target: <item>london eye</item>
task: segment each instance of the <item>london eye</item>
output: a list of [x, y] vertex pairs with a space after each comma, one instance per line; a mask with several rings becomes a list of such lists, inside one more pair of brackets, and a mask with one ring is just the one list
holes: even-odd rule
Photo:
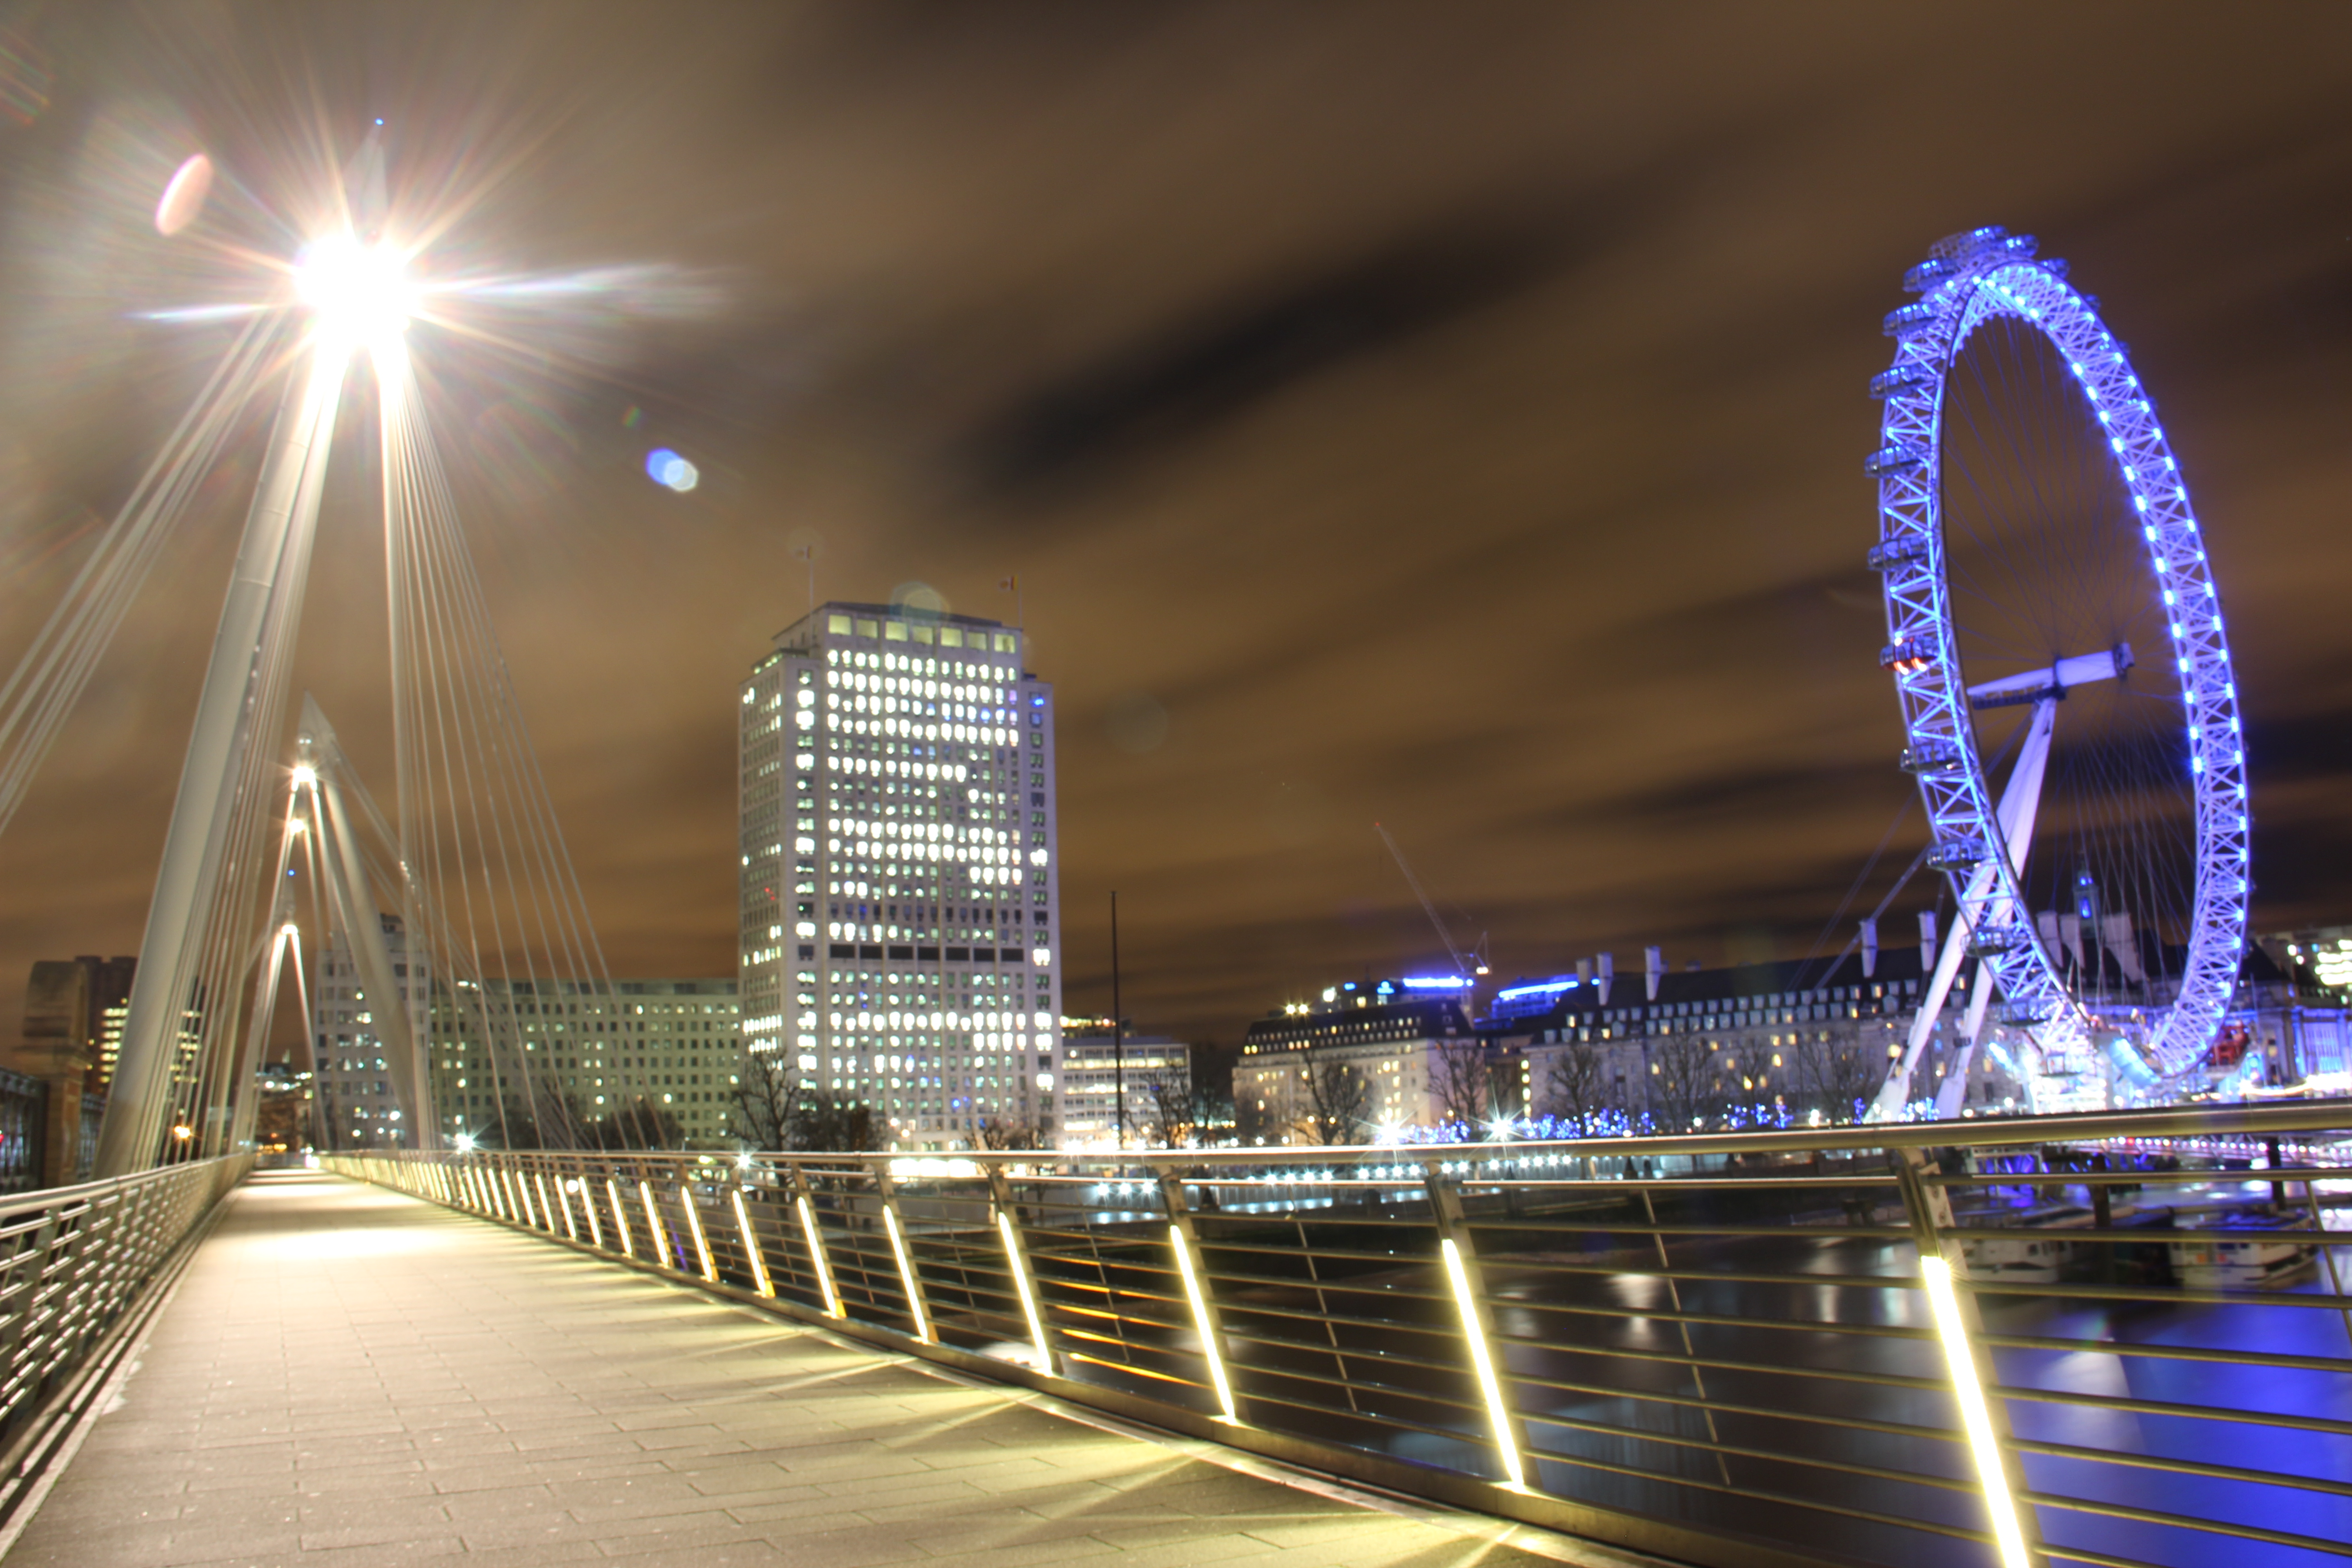
[[1998, 1050], [2023, 1085], [2029, 1110], [2080, 1109], [2158, 1095], [2205, 1060], [2236, 985], [2247, 915], [2249, 823], [2239, 697], [2205, 540], [2148, 393], [2092, 299], [2070, 286], [2064, 262], [2038, 257], [2035, 239], [1994, 226], [1946, 238], [1904, 280], [1921, 298], [1885, 317], [1896, 356], [1870, 389], [1883, 402], [1880, 444], [1864, 466], [1878, 486], [1879, 538], [1868, 559], [1883, 578], [1887, 633], [1880, 661], [1893, 679], [1931, 837], [1925, 858], [1948, 879], [1958, 913], [1935, 957], [1914, 1027], [1871, 1113], [1879, 1121], [1906, 1114], [1937, 1023], [1968, 959], [1978, 964], [1936, 1099], [1939, 1115], [1957, 1113], [1978, 1046]]

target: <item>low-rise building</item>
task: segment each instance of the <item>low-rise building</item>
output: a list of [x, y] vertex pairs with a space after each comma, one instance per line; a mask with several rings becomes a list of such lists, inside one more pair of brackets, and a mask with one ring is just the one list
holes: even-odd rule
[[1407, 978], [1344, 983], [1325, 989], [1317, 1001], [1288, 1004], [1249, 1026], [1233, 1078], [1236, 1130], [1242, 1144], [1368, 1142], [1407, 1126], [1432, 1127], [1452, 1119], [1448, 1110], [1487, 1102], [1494, 1054], [1481, 1043], [1463, 1003], [1463, 983]]
[[1122, 1146], [1118, 1131], [1123, 1101], [1128, 1147], [1192, 1147], [1202, 1119], [1192, 1071], [1190, 1045], [1160, 1035], [1115, 1034], [1108, 1019], [1062, 1019], [1063, 1059], [1057, 1086], [1061, 1109], [1059, 1147], [1074, 1151], [1097, 1151]]

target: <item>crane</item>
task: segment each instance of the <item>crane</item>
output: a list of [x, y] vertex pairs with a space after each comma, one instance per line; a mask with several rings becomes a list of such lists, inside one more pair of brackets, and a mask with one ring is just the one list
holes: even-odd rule
[[1382, 824], [1376, 821], [1375, 829], [1393, 857], [1408, 884], [1415, 894], [1454, 962], [1457, 974], [1465, 977], [1488, 973], [1484, 935], [1477, 948], [1466, 956], [1455, 942], [1397, 842]]

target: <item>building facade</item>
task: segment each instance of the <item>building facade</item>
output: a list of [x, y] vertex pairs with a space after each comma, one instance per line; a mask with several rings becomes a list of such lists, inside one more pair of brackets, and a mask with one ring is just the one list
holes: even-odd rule
[[[583, 1142], [663, 1148], [731, 1149], [740, 1046], [735, 980], [721, 978], [618, 979], [608, 983], [558, 979], [436, 980], [421, 957], [410, 954], [401, 920], [383, 914], [381, 928], [412, 1019], [425, 1019], [430, 1039], [428, 1094], [444, 1144], [467, 1137], [497, 1146], [572, 1146]], [[347, 945], [333, 941], [320, 951], [312, 989], [315, 1092], [330, 1147], [415, 1146], [372, 1009]]]
[[[331, 1148], [415, 1147], [415, 1132], [394, 1087], [389, 1050], [378, 1034], [375, 1009], [369, 1005], [351, 948], [340, 936], [319, 947], [311, 985], [311, 1037], [320, 1120]], [[404, 921], [395, 915], [379, 914], [381, 930], [410, 1018], [423, 1018], [434, 998], [429, 968], [421, 959], [412, 965]]]
[[1103, 1151], [1122, 1146], [1118, 1132], [1123, 1101], [1128, 1147], [1196, 1147], [1203, 1113], [1194, 1091], [1190, 1045], [1163, 1036], [1129, 1034], [1116, 1037], [1104, 1020], [1063, 1020], [1058, 1147], [1073, 1151]]
[[492, 978], [477, 989], [470, 981], [436, 989], [432, 1070], [434, 1100], [445, 1142], [463, 1136], [502, 1145], [516, 1141], [527, 1116], [534, 1136], [614, 1145], [708, 1150], [734, 1149], [740, 1116], [735, 1099], [741, 1049], [736, 981], [723, 978], [617, 979], [610, 983]]
[[1233, 1079], [1237, 1136], [1243, 1144], [1362, 1142], [1393, 1137], [1406, 1127], [1432, 1128], [1450, 1120], [1448, 1106], [1491, 1102], [1490, 1083], [1498, 1066], [1480, 1041], [1457, 986], [1407, 980], [1344, 983], [1324, 989], [1319, 1000], [1290, 1004], [1249, 1026]]
[[740, 972], [745, 1049], [785, 1056], [803, 1084], [867, 1103], [894, 1149], [971, 1149], [1011, 1128], [1057, 1139], [1062, 984], [1052, 687], [1024, 668], [1022, 631], [991, 621], [886, 605], [828, 603], [779, 635], [740, 690]]

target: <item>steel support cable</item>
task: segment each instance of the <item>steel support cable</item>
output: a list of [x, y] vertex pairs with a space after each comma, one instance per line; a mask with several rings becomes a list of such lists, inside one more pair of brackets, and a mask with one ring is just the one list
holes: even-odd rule
[[[554, 910], [560, 942], [542, 937], [557, 967], [569, 971], [590, 1001], [589, 1018], [603, 1016], [611, 1024], [617, 1005], [575, 876], [572, 876], [568, 855], [511, 688], [474, 576], [454, 526], [455, 517], [437, 465], [431, 465], [427, 448], [428, 478], [442, 521], [441, 542], [455, 565], [459, 602], [471, 610], [474, 636], [485, 666], [497, 678], [488, 683], [490, 696], [506, 721], [502, 728], [506, 756], [517, 763], [515, 783], [521, 799], [520, 821], [529, 830], [527, 840], [545, 880], [533, 879], [534, 891], [544, 890], [544, 901], [533, 899], [535, 910]], [[612, 1036], [610, 1026], [596, 1032]]]
[[272, 341], [258, 317], [239, 335], [80, 568], [0, 693], [0, 829], [4, 831], [103, 651], [108, 647], [191, 494], [210, 468], [261, 379], [258, 367]]
[[[228, 755], [243, 755], [242, 765], [213, 805], [203, 867], [195, 881], [201, 907], [192, 911], [196, 923], [188, 939], [177, 944], [177, 956], [159, 994], [169, 1012], [167, 1047], [150, 1052], [133, 1102], [143, 1109], [131, 1147], [161, 1151], [166, 1114], [187, 1114], [200, 1083], [173, 1084], [175, 1075], [201, 1081], [203, 1069], [183, 1075], [190, 1008], [198, 1007], [195, 1045], [200, 1058], [207, 1042], [216, 1038], [222, 991], [215, 972], [223, 896], [236, 879], [224, 878], [224, 870], [237, 862], [241, 826], [253, 807], [253, 782], [268, 764], [267, 750], [251, 744], [257, 735], [274, 732], [282, 721], [282, 677], [299, 613], [299, 595], [308, 565], [311, 531], [300, 520], [314, 518], [327, 456], [324, 439], [309, 441], [294, 480], [289, 524], [279, 539], [266, 577], [270, 588], [257, 608], [252, 647], [245, 651], [245, 686]], [[312, 363], [289, 398], [322, 392], [324, 410], [338, 402], [336, 386]], [[202, 1004], [194, 988], [209, 977], [215, 982]], [[320, 408], [307, 413], [318, 421]]]
[[[275, 744], [247, 744], [231, 800], [229, 839], [200, 948], [201, 963], [195, 993], [204, 999], [199, 1010], [196, 1047], [175, 1107], [197, 1140], [210, 1141], [217, 1120], [226, 1130], [227, 1102], [238, 1089], [235, 1065], [242, 1054], [240, 1023], [243, 974], [251, 963], [242, 956], [259, 889], [255, 878], [242, 873], [256, 861], [269, 807], [278, 794], [268, 778], [274, 769]], [[282, 717], [310, 554], [310, 530], [289, 532], [281, 559], [278, 584], [258, 640], [247, 723], [254, 728], [254, 741], [273, 741]]]
[[[416, 423], [405, 416], [422, 414], [413, 397], [404, 399], [403, 462], [396, 471], [401, 477], [403, 529], [422, 558], [421, 580], [432, 590], [415, 598], [428, 609], [425, 644], [465, 642], [462, 616], [447, 614], [465, 599], [463, 553], [451, 551], [449, 542], [451, 512], [427, 444], [416, 439]], [[479, 832], [480, 799], [470, 787], [464, 792], [478, 823], [478, 839], [487, 850], [494, 841], [499, 863], [506, 868], [504, 898], [494, 886], [487, 888], [499, 947], [504, 950], [502, 905], [510, 906], [522, 923], [517, 933], [534, 999], [541, 990], [529, 932], [533, 922], [541, 927], [541, 945], [551, 952], [538, 889], [527, 878], [517, 881], [506, 823], [513, 817], [517, 835], [524, 826], [510, 797], [509, 787], [493, 792], [488, 834]], [[485, 725], [482, 709], [487, 706], [481, 688], [496, 684], [483, 678], [479, 647], [473, 658], [445, 657], [444, 665], [452, 670], [452, 695], [467, 713], [475, 752], [491, 780], [505, 784], [509, 748], [501, 745], [495, 724]], [[514, 1058], [523, 1080], [525, 1100], [542, 1125], [568, 1121], [566, 1111], [537, 1082], [527, 1041]], [[472, 784], [475, 770], [461, 767], [453, 771]], [[508, 1012], [520, 1019], [510, 988]], [[437, 698], [444, 683], [427, 679]], [[471, 876], [461, 864], [460, 874], [470, 887]], [[542, 1011], [532, 1015], [542, 1019], [551, 1016]]]
[[[417, 581], [418, 542], [410, 498], [406, 382], [384, 388], [385, 514], [388, 544], [399, 564], [387, 580], [395, 595], [395, 615], [414, 619], [422, 589]], [[404, 833], [416, 822], [417, 841], [403, 846], [415, 858], [412, 868], [431, 903], [446, 917], [446, 879], [442, 871], [442, 845], [430, 802], [430, 767], [419, 771], [412, 764], [409, 773], [421, 798], [398, 802]], [[410, 635], [405, 618], [401, 623], [401, 658], [393, 668], [396, 712], [424, 710], [415, 670], [431, 655], [432, 640]], [[477, 984], [473, 1001], [480, 1026], [480, 1047], [491, 1079], [492, 1101], [503, 1134], [508, 1131], [500, 1042], [485, 986]], [[459, 886], [467, 928], [466, 948], [477, 983], [486, 978], [469, 881], [461, 877]], [[440, 968], [447, 972], [453, 1005], [463, 988], [456, 942], [443, 944]], [[406, 740], [412, 748], [424, 745], [423, 724], [410, 723]], [[423, 683], [439, 710], [438, 687], [428, 679]], [[452, 779], [448, 792], [455, 810], [456, 785]]]
[[[463, 1044], [466, 979], [474, 980], [472, 1003], [481, 1023], [482, 1050], [489, 1063], [495, 1106], [504, 1127], [505, 1106], [493, 1023], [489, 1016], [478, 942], [467, 943], [471, 964], [462, 962], [459, 944], [438, 933], [446, 921], [437, 836], [416, 830], [412, 824], [431, 819], [429, 808], [409, 797], [410, 790], [396, 804], [402, 818], [398, 836], [388, 836], [402, 864], [404, 904], [415, 913], [408, 929], [412, 955], [438, 977], [450, 1002], [450, 1032]], [[408, 715], [417, 704], [411, 668], [416, 652], [410, 630], [415, 583], [406, 563], [413, 547], [414, 521], [404, 502], [410, 488], [403, 481], [408, 437], [405, 363], [401, 380], [383, 383], [384, 492], [389, 592], [393, 593], [394, 635], [401, 656], [393, 667], [396, 740], [404, 752], [416, 745], [415, 726]], [[381, 836], [387, 833], [371, 797], [364, 801]], [[404, 778], [413, 785], [417, 773], [412, 758], [403, 763]], [[429, 1057], [423, 1097], [431, 1101], [431, 1076]], [[436, 1136], [440, 1120], [437, 1105], [429, 1111]], [[429, 1020], [425, 1043], [431, 1048]]]
[[[199, 1095], [205, 1117], [198, 1136], [211, 1127], [215, 1108], [225, 1112], [230, 1097], [250, 1099], [250, 1085], [242, 1081], [238, 1068], [243, 1054], [233, 998], [241, 995], [244, 964], [232, 962], [244, 933], [250, 931], [260, 888], [252, 877], [236, 875], [237, 868], [255, 864], [279, 789], [275, 779], [277, 742], [282, 728], [315, 531], [306, 528], [289, 533], [279, 574], [279, 588], [265, 622], [252, 713], [257, 743], [246, 746], [241, 777], [232, 808], [232, 843], [216, 891], [221, 897], [206, 995], [223, 998], [226, 1007], [205, 1009], [200, 1078]], [[275, 858], [271, 908], [278, 901], [274, 884], [283, 882], [289, 846], [281, 835], [280, 853]]]
[[[399, 514], [415, 568], [411, 582], [424, 614], [411, 646], [440, 650], [439, 668], [448, 669], [454, 658], [446, 644], [448, 625], [436, 606], [440, 589], [429, 537], [429, 522], [415, 505], [414, 432], [406, 426], [407, 399], [403, 400]], [[509, 1068], [522, 1079], [524, 1104], [537, 1110], [521, 1032], [520, 1006], [511, 980], [511, 954], [505, 938], [505, 917], [495, 889], [486, 879], [482, 892], [491, 925], [492, 950], [509, 978], [504, 1011], [505, 1037], [502, 1043], [494, 1023], [485, 1028], [485, 1056], [490, 1061], [503, 1142], [512, 1142], [505, 1080]], [[479, 727], [461, 713], [455, 745], [444, 747], [444, 766], [453, 814], [461, 796], [475, 826], [475, 842], [482, 847], [484, 873], [488, 877], [488, 845], [498, 836], [495, 819], [489, 836], [483, 832], [476, 768], [465, 763], [469, 732], [478, 738]], [[463, 834], [463, 817], [456, 817], [454, 848], [457, 879], [471, 918], [474, 881]], [[460, 706], [462, 685], [455, 677], [444, 680], [426, 674], [422, 683], [433, 695], [436, 705]], [[478, 925], [469, 938], [478, 970], [481, 966]], [[404, 666], [402, 676], [414, 681], [416, 668]], [[486, 1021], [491, 1017], [486, 989], [482, 1007]], [[502, 1063], [501, 1043], [513, 1054]], [[477, 738], [471, 753], [483, 754]]]
[[[396, 544], [400, 569], [394, 582], [401, 612], [415, 616], [422, 590], [417, 579], [419, 557], [415, 520], [404, 500], [412, 491], [404, 476], [408, 463], [405, 384], [383, 392], [385, 504], [387, 540]], [[476, 984], [473, 1001], [480, 1027], [479, 1047], [491, 1079], [492, 1103], [503, 1136], [508, 1131], [500, 1039], [483, 981], [486, 977], [469, 879], [458, 880], [466, 931], [465, 942]], [[396, 803], [407, 821], [418, 823], [419, 843], [406, 847], [415, 858], [413, 868], [427, 897], [447, 920], [446, 879], [442, 872], [442, 839], [432, 805], [432, 770], [411, 769], [420, 798]], [[395, 704], [415, 707], [421, 720], [411, 727], [409, 744], [424, 748], [427, 733], [446, 729], [437, 684], [427, 679], [420, 694], [415, 671], [432, 656], [432, 640], [403, 637], [404, 658], [393, 667]], [[459, 834], [461, 857], [463, 820], [457, 814], [456, 782], [447, 780], [453, 830]], [[458, 976], [452, 973], [453, 1028], [462, 1023], [462, 1009], [456, 1005]], [[435, 707], [433, 731], [421, 721], [427, 692]], [[446, 967], [456, 970], [457, 949], [454, 941], [443, 949]], [[448, 766], [447, 747], [444, 744], [443, 764]]]

